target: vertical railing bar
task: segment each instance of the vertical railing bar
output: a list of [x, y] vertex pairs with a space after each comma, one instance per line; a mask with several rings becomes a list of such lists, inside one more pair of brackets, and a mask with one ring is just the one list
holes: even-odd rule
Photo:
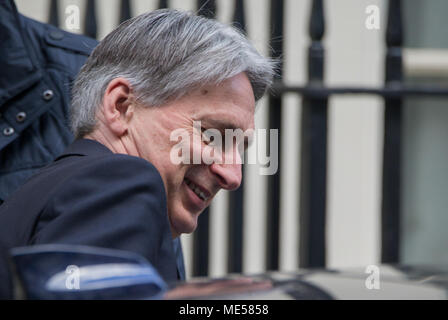
[[84, 34], [92, 38], [97, 38], [97, 26], [96, 13], [96, 9], [95, 0], [87, 0], [87, 3], [85, 15]]
[[[383, 173], [382, 192], [382, 209], [381, 224], [382, 230], [381, 241], [382, 245], [381, 250], [381, 261], [385, 263], [395, 263], [399, 262], [400, 229], [400, 206], [401, 176], [400, 172], [401, 154], [402, 98], [385, 98], [384, 131]], [[387, 49], [386, 53], [385, 80], [386, 87], [392, 87], [395, 85], [401, 85], [403, 78], [402, 55], [402, 51], [401, 47], [403, 39], [403, 35], [401, 11], [401, 0], [389, 0], [387, 27], [386, 30], [386, 41]]]
[[169, 1], [167, 0], [159, 0], [159, 4], [158, 7], [159, 9], [168, 8], [169, 6]]
[[[207, 207], [201, 214], [198, 219], [198, 225], [194, 233], [193, 240], [193, 268], [192, 272], [193, 276], [204, 276], [208, 275], [209, 270], [209, 231], [210, 225], [209, 210]], [[198, 14], [210, 18], [214, 18], [216, 13], [216, 8], [214, 1], [210, 1], [198, 0], [197, 4], [198, 10]]]
[[244, 1], [242, 0], [235, 0], [235, 6], [233, 18], [233, 25], [242, 31], [246, 34], [246, 21], [245, 12]]
[[197, 14], [200, 15], [201, 15], [207, 18], [215, 18], [216, 14], [216, 4], [215, 0], [198, 0], [198, 10]]
[[[279, 238], [280, 216], [280, 179], [281, 169], [279, 165], [276, 173], [268, 176], [267, 194], [266, 239], [266, 266], [267, 270], [278, 270], [279, 266]], [[270, 36], [271, 37], [270, 44], [271, 51], [270, 55], [279, 62], [279, 72], [275, 80], [281, 82], [283, 70], [283, 30], [284, 0], [271, 0], [271, 10], [270, 21], [271, 25]], [[282, 153], [281, 140], [282, 96], [270, 95], [269, 100], [268, 123], [268, 129], [278, 129], [278, 154]], [[269, 140], [269, 149], [272, 150], [271, 143]]]
[[131, 18], [132, 16], [132, 11], [131, 7], [130, 0], [121, 0], [120, 7], [120, 13], [119, 22], [121, 23]]
[[[299, 266], [304, 267], [324, 267], [326, 262], [326, 193], [327, 159], [327, 116], [328, 102], [326, 97], [321, 98], [304, 96], [302, 107], [301, 142], [301, 153], [300, 224]], [[325, 29], [323, 0], [313, 0], [312, 4], [309, 28], [311, 42], [308, 52], [308, 86], [322, 86], [324, 77], [324, 49], [322, 45], [322, 39]]]
[[[243, 234], [244, 218], [243, 214], [244, 188], [244, 179], [243, 179], [239, 188], [236, 190], [229, 193], [228, 228], [229, 237], [228, 250], [228, 273], [238, 273], [242, 272], [243, 249]], [[244, 32], [246, 28], [245, 23], [245, 16], [243, 0], [235, 0], [235, 8], [233, 18], [233, 25]], [[244, 178], [244, 163], [242, 169], [242, 175]]]
[[59, 11], [58, 4], [58, 0], [51, 0], [50, 4], [49, 13], [49, 18], [48, 20], [49, 24], [59, 27], [59, 14], [58, 9]]

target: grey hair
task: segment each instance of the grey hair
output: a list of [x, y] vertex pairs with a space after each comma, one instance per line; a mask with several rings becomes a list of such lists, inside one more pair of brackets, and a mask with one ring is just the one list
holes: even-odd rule
[[260, 99], [271, 84], [275, 71], [275, 63], [270, 59], [261, 56], [253, 46], [238, 29], [214, 20], [194, 15], [193, 13], [169, 9], [162, 9], [140, 15], [124, 22], [117, 28], [105, 37], [93, 51], [78, 75], [73, 87], [71, 113], [71, 128], [77, 138], [83, 137], [94, 130], [96, 123], [96, 113], [102, 102], [103, 96], [109, 82], [118, 77], [123, 77], [129, 81], [136, 100], [146, 106], [157, 106], [182, 97], [190, 91], [203, 85], [213, 83], [217, 84], [244, 71], [252, 84], [255, 100]]

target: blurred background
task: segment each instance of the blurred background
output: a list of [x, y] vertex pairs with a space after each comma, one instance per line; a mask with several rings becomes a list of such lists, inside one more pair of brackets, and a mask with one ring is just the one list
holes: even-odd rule
[[[201, 215], [198, 229], [191, 235], [182, 235], [187, 276], [220, 276], [232, 273], [258, 273], [270, 270], [295, 270], [300, 267], [365, 267], [370, 264], [391, 263], [416, 264], [448, 264], [448, 233], [444, 231], [448, 224], [448, 107], [448, 39], [445, 35], [447, 24], [448, 0], [392, 0], [218, 0], [214, 1], [180, 0], [15, 0], [20, 13], [40, 21], [52, 23], [70, 32], [83, 33], [100, 40], [122, 21], [136, 15], [162, 7], [190, 10], [235, 25], [244, 30], [261, 53], [278, 58], [282, 66], [274, 91], [260, 101], [256, 113], [256, 128], [279, 129], [279, 166], [275, 175], [260, 175], [260, 165], [244, 165], [244, 185], [235, 192], [221, 192], [209, 210]], [[257, 152], [255, 145], [247, 152]]]

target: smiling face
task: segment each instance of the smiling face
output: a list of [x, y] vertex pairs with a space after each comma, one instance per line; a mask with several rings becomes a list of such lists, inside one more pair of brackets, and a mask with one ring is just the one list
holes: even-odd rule
[[[224, 135], [225, 129], [240, 129], [244, 131], [254, 128], [254, 118], [255, 102], [252, 87], [245, 73], [241, 73], [217, 85], [205, 86], [180, 99], [159, 107], [137, 107], [128, 128], [128, 137], [132, 142], [138, 156], [151, 162], [158, 170], [164, 183], [167, 197], [168, 214], [172, 233], [174, 237], [178, 236], [182, 233], [190, 233], [194, 231], [197, 225], [197, 219], [200, 214], [210, 203], [220, 189], [233, 190], [240, 186], [242, 177], [241, 166], [239, 159], [238, 147], [235, 142], [232, 148], [224, 149], [221, 156], [221, 161], [210, 164], [202, 162], [198, 164], [190, 163], [174, 164], [170, 158], [170, 152], [177, 142], [170, 139], [171, 133], [179, 128], [185, 130], [191, 139], [191, 155], [206, 146], [202, 139], [202, 132], [193, 126], [193, 121], [201, 121], [202, 131], [209, 129], [218, 129]], [[232, 163], [224, 160], [233, 157]]]

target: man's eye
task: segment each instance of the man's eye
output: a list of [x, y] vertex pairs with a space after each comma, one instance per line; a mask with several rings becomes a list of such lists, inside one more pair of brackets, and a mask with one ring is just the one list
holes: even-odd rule
[[202, 140], [206, 145], [207, 143], [207, 145], [213, 141], [213, 137], [207, 132], [207, 129], [203, 128], [201, 128]]
[[216, 151], [225, 152], [225, 142], [224, 135], [221, 130], [210, 128], [212, 129], [208, 129], [204, 128], [202, 130], [201, 128], [202, 134], [202, 140], [204, 144], [209, 146], [215, 149]]
[[215, 144], [219, 141], [214, 141], [221, 136], [222, 138], [222, 134], [216, 130], [212, 129], [201, 129], [204, 142], [208, 144]]

